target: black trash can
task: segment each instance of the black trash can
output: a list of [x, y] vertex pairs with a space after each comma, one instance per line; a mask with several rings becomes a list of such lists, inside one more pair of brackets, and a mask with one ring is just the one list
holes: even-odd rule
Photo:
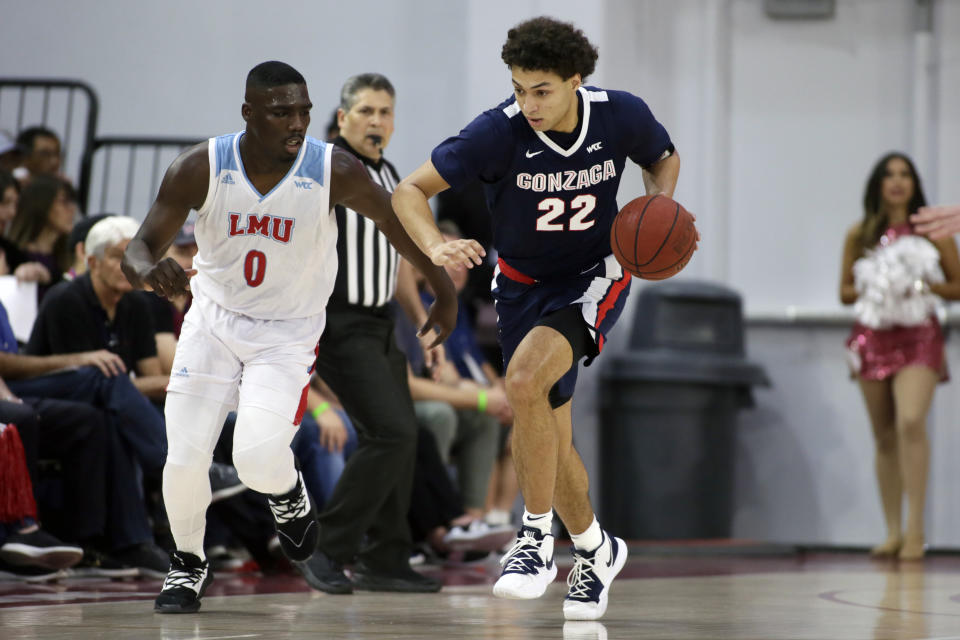
[[672, 539], [723, 538], [731, 536], [734, 443], [737, 411], [752, 404], [752, 385], [770, 385], [763, 369], [745, 360], [741, 296], [728, 288], [711, 283], [683, 280], [647, 286], [639, 292], [629, 351], [607, 358], [601, 374], [600, 423], [601, 518], [605, 528], [629, 539]]

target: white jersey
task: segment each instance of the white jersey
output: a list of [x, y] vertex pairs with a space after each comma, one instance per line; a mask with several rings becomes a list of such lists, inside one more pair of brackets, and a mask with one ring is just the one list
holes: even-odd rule
[[336, 245], [337, 225], [330, 206], [330, 186], [332, 145], [307, 136], [299, 154], [286, 176], [267, 194], [261, 195], [247, 177], [237, 144], [245, 133], [239, 132], [209, 139], [210, 180], [206, 200], [199, 210], [195, 228], [198, 251], [193, 263], [198, 272], [190, 282], [195, 294], [205, 295], [224, 308], [250, 317], [270, 320], [299, 318], [316, 315], [324, 311], [335, 282], [337, 269]]

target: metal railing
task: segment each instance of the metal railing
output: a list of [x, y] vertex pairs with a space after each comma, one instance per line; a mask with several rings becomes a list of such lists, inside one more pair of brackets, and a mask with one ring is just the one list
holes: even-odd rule
[[90, 158], [90, 184], [85, 203], [87, 213], [99, 213], [104, 212], [128, 215], [142, 220], [155, 197], [166, 169], [183, 150], [201, 141], [197, 138], [104, 136], [94, 140]]

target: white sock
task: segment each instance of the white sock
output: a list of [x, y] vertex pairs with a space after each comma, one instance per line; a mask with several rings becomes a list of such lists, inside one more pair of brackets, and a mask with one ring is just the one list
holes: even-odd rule
[[550, 534], [552, 530], [552, 522], [553, 514], [552, 510], [542, 514], [532, 514], [525, 509], [522, 520], [522, 525], [538, 530], [545, 535]]
[[579, 534], [571, 534], [571, 539], [576, 549], [584, 551], [592, 551], [599, 547], [603, 540], [602, 531], [595, 515], [592, 522], [585, 531]]

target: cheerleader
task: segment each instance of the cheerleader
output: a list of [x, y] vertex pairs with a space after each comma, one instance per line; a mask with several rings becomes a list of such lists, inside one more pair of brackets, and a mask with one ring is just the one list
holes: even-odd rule
[[[911, 160], [903, 154], [893, 152], [881, 158], [872, 171], [864, 193], [864, 218], [847, 232], [843, 253], [840, 297], [843, 304], [855, 304], [857, 320], [846, 343], [852, 371], [861, 386], [875, 441], [875, 468], [887, 532], [886, 540], [871, 550], [875, 556], [896, 556], [903, 560], [918, 560], [924, 556], [924, 510], [929, 460], [926, 420], [936, 385], [947, 379], [943, 334], [936, 314], [943, 300], [960, 300], [960, 264], [956, 244], [951, 237], [930, 241], [915, 234], [908, 217], [926, 204], [919, 176]], [[903, 495], [907, 504], [906, 527], [902, 522]]]

